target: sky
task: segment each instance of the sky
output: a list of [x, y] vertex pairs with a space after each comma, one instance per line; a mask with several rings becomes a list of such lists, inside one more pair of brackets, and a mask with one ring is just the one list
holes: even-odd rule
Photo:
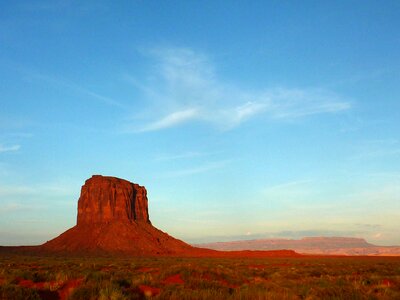
[[379, 245], [400, 245], [400, 1], [58, 1], [0, 1], [0, 245], [41, 244], [75, 225], [78, 197], [85, 180], [95, 174], [120, 177], [145, 186], [148, 190], [150, 218], [154, 226], [190, 243], [261, 238], [299, 238], [307, 236], [335, 236], [360, 237]]

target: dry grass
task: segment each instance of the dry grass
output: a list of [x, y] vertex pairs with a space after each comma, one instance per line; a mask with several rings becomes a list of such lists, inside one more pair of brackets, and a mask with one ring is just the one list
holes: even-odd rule
[[323, 299], [400, 299], [400, 258], [370, 257], [321, 257], [248, 259], [244, 258], [170, 258], [166, 257], [152, 258], [83, 258], [47, 257], [35, 257], [1, 254], [0, 259], [0, 299], [175, 299]]

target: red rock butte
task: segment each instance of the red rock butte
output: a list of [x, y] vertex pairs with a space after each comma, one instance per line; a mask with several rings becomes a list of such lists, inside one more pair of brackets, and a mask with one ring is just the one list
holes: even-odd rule
[[53, 252], [78, 253], [120, 253], [136, 255], [160, 255], [184, 253], [192, 251], [193, 247], [179, 240], [174, 238], [152, 226], [149, 218], [147, 193], [144, 187], [119, 178], [95, 175], [86, 181], [82, 187], [78, 205], [77, 225], [50, 241], [41, 246], [42, 250]]
[[45, 252], [71, 254], [122, 254], [140, 256], [171, 255], [182, 256], [208, 256], [213, 257], [218, 256], [239, 257], [248, 256], [252, 257], [279, 256], [297, 256], [298, 254], [291, 250], [275, 251], [238, 251], [226, 252], [194, 247], [163, 232], [152, 225], [149, 218], [147, 192], [144, 187], [119, 178], [95, 175], [86, 181], [82, 187], [78, 205], [77, 224], [59, 236], [38, 247], [38, 251]]
[[106, 177], [99, 175], [95, 175], [88, 179], [85, 183], [81, 190], [81, 195], [78, 201], [78, 208], [77, 225], [103, 223], [120, 220], [150, 223], [148, 209], [147, 190], [143, 187], [122, 179], [111, 177]]

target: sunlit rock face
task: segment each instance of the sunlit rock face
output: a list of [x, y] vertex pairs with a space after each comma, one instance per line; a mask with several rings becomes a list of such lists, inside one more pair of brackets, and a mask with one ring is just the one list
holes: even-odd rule
[[146, 188], [125, 180], [117, 178], [98, 175], [95, 175], [88, 179], [82, 187], [80, 197], [78, 201], [78, 208], [77, 225], [101, 223], [107, 223], [114, 220], [123, 221], [145, 222], [150, 223], [148, 211], [148, 202]]
[[147, 193], [145, 187], [135, 184], [123, 179], [107, 176], [95, 175], [86, 181], [82, 187], [78, 205], [77, 225], [71, 228], [57, 237], [40, 246], [42, 251], [78, 254], [93, 254], [116, 253], [134, 255], [166, 255], [191, 253], [195, 251], [192, 246], [172, 237], [153, 226], [149, 219]]

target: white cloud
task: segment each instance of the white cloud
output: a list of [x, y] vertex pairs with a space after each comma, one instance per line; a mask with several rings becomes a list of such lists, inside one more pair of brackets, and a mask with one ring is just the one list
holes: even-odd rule
[[222, 121], [221, 126], [226, 129], [230, 129], [237, 126], [243, 122], [266, 110], [267, 105], [265, 103], [261, 103], [253, 102], [249, 101], [249, 102], [221, 112], [221, 117], [218, 119]]
[[310, 115], [325, 113], [334, 113], [350, 109], [350, 103], [343, 100], [338, 96], [329, 91], [318, 89], [293, 89], [277, 88], [275, 89], [271, 89], [265, 93], [264, 97], [270, 100], [271, 106], [270, 112], [273, 118], [293, 119]]
[[175, 126], [180, 124], [197, 118], [199, 114], [199, 112], [195, 109], [185, 109], [187, 110], [177, 111], [172, 113], [152, 123], [148, 124], [137, 131], [152, 131], [161, 129]]
[[247, 102], [247, 103], [238, 107], [236, 107], [236, 116], [239, 122], [252, 116], [263, 111], [264, 110], [266, 105], [264, 104], [259, 103]]
[[250, 91], [237, 85], [233, 85], [218, 79], [213, 62], [205, 55], [188, 48], [160, 48], [146, 52], [156, 62], [150, 70], [146, 80], [140, 81], [132, 76], [126, 74], [125, 78], [135, 86], [143, 95], [148, 105], [147, 111], [141, 111], [139, 115], [148, 117], [147, 125], [141, 126], [135, 123], [126, 124], [128, 131], [135, 132], [157, 130], [178, 126], [196, 120], [211, 124], [225, 130], [234, 128], [257, 116], [262, 116], [267, 119], [284, 120], [289, 120], [317, 114], [341, 112], [350, 109], [350, 102], [332, 92], [323, 89], [275, 88], [268, 87], [260, 90]]
[[13, 152], [17, 151], [21, 148], [20, 145], [16, 145], [6, 146], [0, 145], [0, 153], [9, 152]]

